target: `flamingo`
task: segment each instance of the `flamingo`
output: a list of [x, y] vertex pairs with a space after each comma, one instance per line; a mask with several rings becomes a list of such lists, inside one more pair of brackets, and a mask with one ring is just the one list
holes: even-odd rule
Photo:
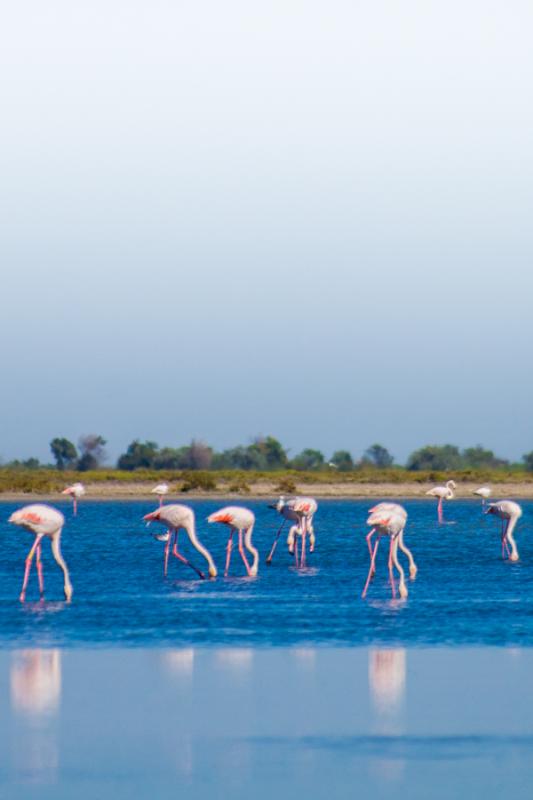
[[166, 534], [155, 535], [157, 539], [166, 542], [164, 561], [164, 575], [167, 576], [169, 555], [172, 539], [174, 540], [172, 554], [183, 563], [189, 566], [198, 574], [200, 578], [205, 579], [205, 574], [198, 569], [181, 554], [178, 549], [178, 534], [181, 529], [185, 530], [194, 548], [203, 555], [209, 566], [209, 577], [217, 577], [217, 569], [209, 552], [200, 542], [195, 531], [195, 516], [193, 510], [187, 506], [179, 504], [170, 504], [165, 506], [161, 506], [156, 510], [144, 516], [143, 519], [149, 524], [154, 521], [164, 524], [167, 528]]
[[62, 491], [62, 495], [67, 495], [72, 497], [73, 503], [73, 513], [75, 517], [77, 514], [77, 501], [87, 493], [83, 484], [78, 482], [66, 488]]
[[[208, 523], [212, 523], [216, 522], [228, 525], [230, 529], [230, 533], [226, 550], [226, 562], [224, 576], [228, 575], [233, 544], [232, 540], [234, 532], [238, 532], [238, 549], [245, 566], [246, 570], [248, 576], [257, 576], [259, 556], [257, 549], [252, 545], [252, 534], [255, 521], [255, 515], [249, 510], [243, 507], [229, 506], [221, 509], [208, 517]], [[250, 567], [243, 546], [243, 542], [245, 548], [253, 555], [253, 562]]]
[[160, 508], [163, 504], [163, 499], [169, 492], [169, 487], [167, 483], [160, 483], [151, 490], [151, 494], [152, 493], [156, 494], [159, 498], [159, 502]]
[[277, 532], [270, 552], [266, 560], [267, 564], [271, 563], [281, 532], [287, 520], [295, 522], [290, 528], [287, 540], [289, 551], [295, 554], [296, 567], [298, 564], [298, 546], [294, 544], [296, 535], [302, 536], [302, 543], [300, 565], [305, 566], [305, 535], [309, 532], [310, 552], [314, 552], [315, 542], [315, 536], [313, 524], [313, 519], [318, 507], [315, 499], [308, 497], [296, 497], [287, 499], [282, 495], [276, 504], [269, 506], [277, 511], [285, 519]]
[[426, 495], [438, 498], [438, 520], [441, 525], [444, 521], [443, 512], [443, 499], [449, 500], [455, 498], [454, 490], [456, 489], [456, 485], [453, 480], [449, 480], [445, 486], [438, 486], [426, 492]]
[[[511, 561], [515, 562], [519, 560], [519, 555], [513, 533], [518, 520], [522, 515], [522, 510], [519, 504], [510, 500], [505, 500], [494, 503], [489, 503], [485, 513], [494, 515], [500, 518], [502, 522], [501, 536], [502, 548], [502, 558], [505, 558], [505, 551]], [[509, 544], [511, 549], [509, 551]]]
[[73, 592], [68, 569], [61, 553], [60, 544], [61, 533], [66, 520], [62, 513], [53, 507], [42, 504], [32, 504], [15, 511], [10, 517], [8, 522], [30, 531], [35, 534], [35, 539], [26, 559], [24, 578], [19, 602], [24, 602], [31, 566], [35, 553], [41, 599], [44, 598], [44, 580], [41, 559], [41, 542], [44, 536], [49, 536], [51, 540], [51, 548], [55, 560], [63, 571], [64, 579], [64, 592], [66, 601], [70, 602]]
[[[411, 551], [406, 547], [403, 536], [404, 532], [404, 528], [403, 527], [398, 535], [398, 548], [407, 556], [409, 563], [409, 572], [411, 581], [415, 579], [418, 571], [418, 569]], [[404, 517], [405, 523], [407, 522], [407, 512], [402, 506], [396, 503], [386, 502], [381, 502], [369, 510], [370, 515], [371, 514], [381, 511], [390, 511]], [[370, 555], [372, 556], [371, 546], [369, 542], [369, 547]]]
[[473, 492], [473, 494], [478, 496], [482, 498], [482, 508], [484, 509], [486, 505], [486, 501], [492, 495], [492, 491], [490, 487], [486, 486], [482, 486]]
[[362, 595], [365, 599], [371, 578], [375, 573], [375, 561], [381, 536], [386, 535], [390, 537], [390, 542], [388, 566], [393, 599], [396, 597], [396, 592], [393, 568], [397, 569], [400, 577], [399, 584], [399, 594], [402, 599], [407, 598], [408, 592], [405, 582], [405, 576], [404, 571], [398, 559], [397, 553], [399, 542], [399, 536], [405, 526], [407, 514], [402, 508], [402, 513], [388, 510], [380, 510], [370, 514], [367, 523], [372, 529], [366, 538], [370, 548], [371, 536], [377, 531], [378, 538], [371, 553], [370, 568]]

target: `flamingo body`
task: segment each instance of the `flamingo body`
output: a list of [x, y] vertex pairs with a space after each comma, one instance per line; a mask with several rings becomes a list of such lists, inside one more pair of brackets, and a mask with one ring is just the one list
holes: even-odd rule
[[[215, 512], [208, 517], [208, 523], [219, 523], [227, 525], [230, 529], [230, 534], [227, 545], [225, 576], [228, 576], [232, 549], [232, 540], [234, 532], [238, 532], [238, 548], [247, 572], [248, 576], [256, 576], [258, 571], [259, 553], [252, 543], [252, 534], [255, 521], [255, 516], [251, 511], [245, 508], [236, 506], [227, 506]], [[253, 560], [251, 567], [247, 560], [244, 548], [253, 555]]]
[[485, 513], [496, 516], [502, 520], [502, 531], [501, 535], [502, 547], [502, 557], [505, 557], [505, 552], [507, 552], [510, 561], [515, 562], [519, 560], [519, 555], [514, 536], [514, 530], [519, 519], [522, 515], [522, 509], [520, 505], [513, 501], [505, 500], [494, 503], [489, 503]]
[[84, 486], [80, 481], [69, 486], [62, 491], [62, 495], [66, 495], [71, 497], [73, 502], [73, 512], [76, 517], [77, 511], [78, 500], [86, 494], [86, 491]]
[[438, 519], [439, 523], [443, 523], [444, 520], [443, 515], [443, 500], [450, 500], [455, 497], [454, 490], [456, 489], [456, 485], [453, 480], [449, 480], [445, 486], [438, 486], [426, 492], [426, 495], [434, 497], [438, 499]]
[[52, 551], [54, 558], [62, 570], [64, 577], [64, 589], [65, 599], [70, 602], [73, 591], [67, 566], [61, 554], [60, 543], [61, 532], [65, 523], [65, 519], [62, 513], [53, 507], [43, 504], [30, 504], [16, 511], [10, 516], [8, 522], [29, 531], [35, 535], [35, 541], [27, 556], [23, 584], [19, 600], [24, 603], [29, 576], [34, 555], [36, 554], [36, 559], [41, 599], [44, 597], [44, 581], [41, 560], [41, 541], [46, 536], [50, 537]]
[[159, 501], [160, 507], [163, 503], [163, 499], [169, 492], [169, 487], [167, 483], [160, 483], [153, 488], [150, 492], [155, 494], [159, 497]]
[[315, 542], [315, 536], [313, 524], [313, 519], [318, 507], [316, 499], [308, 497], [296, 497], [287, 499], [282, 495], [276, 504], [271, 506], [283, 517], [284, 521], [276, 536], [267, 560], [270, 565], [282, 528], [287, 520], [296, 523], [290, 528], [287, 540], [289, 552], [295, 553], [296, 564], [298, 567], [298, 547], [295, 548], [295, 537], [300, 535], [302, 542], [302, 549], [300, 562], [301, 566], [305, 566], [305, 537], [309, 532], [310, 552], [314, 552]]
[[178, 548], [178, 534], [180, 530], [185, 530], [194, 548], [203, 555], [208, 563], [210, 577], [217, 577], [217, 570], [211, 555], [198, 539], [195, 528], [195, 516], [193, 510], [187, 506], [180, 504], [170, 504], [159, 508], [143, 517], [147, 523], [158, 522], [166, 526], [167, 530], [166, 534], [155, 536], [159, 541], [166, 541], [164, 574], [167, 574], [171, 540], [174, 539], [173, 555], [191, 568], [204, 579], [205, 575], [180, 554]]
[[[396, 594], [393, 570], [395, 566], [400, 576], [399, 585], [399, 593], [401, 598], [405, 598], [409, 595], [405, 582], [405, 576], [397, 554], [400, 538], [406, 523], [407, 515], [403, 507], [393, 504], [383, 503], [376, 506], [371, 511], [366, 524], [372, 528], [367, 537], [367, 541], [371, 557], [370, 567], [362, 597], [366, 596], [370, 581], [375, 573], [375, 561], [380, 540], [382, 536], [388, 536], [390, 540], [389, 559], [388, 563], [390, 580], [393, 598]], [[378, 538], [373, 548], [371, 544], [372, 535], [378, 533]]]

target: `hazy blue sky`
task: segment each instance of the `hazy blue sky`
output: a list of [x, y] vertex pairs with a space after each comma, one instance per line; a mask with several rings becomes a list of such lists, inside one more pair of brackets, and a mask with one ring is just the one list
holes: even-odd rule
[[175, 446], [200, 436], [220, 449], [266, 432], [278, 436], [294, 453], [306, 445], [331, 451], [346, 446], [356, 455], [377, 439], [401, 459], [423, 443], [487, 444], [508, 458], [533, 449], [533, 377], [531, 367], [533, 272], [533, 47], [533, 7], [530, 2], [353, 0], [186, 1], [20, 0], [5, 9], [0, 30], [0, 215], [2, 410], [1, 457], [48, 457], [48, 443], [54, 435], [104, 434], [113, 458], [136, 436]]

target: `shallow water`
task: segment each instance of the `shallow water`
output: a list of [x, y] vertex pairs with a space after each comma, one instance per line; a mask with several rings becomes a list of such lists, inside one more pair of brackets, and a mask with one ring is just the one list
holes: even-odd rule
[[0, 652], [0, 795], [11, 800], [92, 800], [183, 797], [199, 800], [210, 798], [347, 798], [371, 796], [420, 800], [447, 798], [530, 798], [533, 775], [533, 693], [529, 690], [533, 668], [533, 649], [401, 648], [188, 648], [162, 649], [32, 649]]
[[[63, 603], [61, 575], [44, 543], [46, 602], [38, 602], [36, 573], [32, 573], [27, 604], [18, 603], [25, 556], [33, 537], [5, 522], [16, 505], [0, 503], [3, 555], [0, 567], [0, 642], [5, 645], [76, 646], [153, 646], [215, 644], [247, 646], [402, 644], [409, 645], [479, 644], [486, 645], [533, 645], [533, 502], [523, 501], [524, 516], [518, 523], [517, 538], [521, 559], [516, 565], [501, 561], [498, 520], [482, 517], [478, 501], [452, 501], [444, 506], [450, 524], [438, 526], [434, 501], [406, 501], [409, 518], [405, 536], [420, 568], [416, 581], [410, 584], [408, 601], [392, 601], [387, 583], [386, 543], [382, 543], [377, 574], [365, 602], [360, 597], [368, 569], [366, 512], [372, 501], [321, 501], [315, 520], [317, 544], [306, 571], [296, 571], [282, 537], [271, 568], [264, 563], [280, 519], [264, 502], [243, 501], [257, 516], [254, 540], [262, 556], [258, 578], [246, 578], [237, 551], [233, 551], [232, 578], [200, 581], [189, 568], [171, 559], [168, 578], [162, 577], [163, 545], [145, 527], [141, 517], [154, 507], [146, 502], [81, 502], [78, 517], [73, 518], [69, 504], [62, 505], [67, 517], [62, 549], [70, 568], [75, 594], [71, 605]], [[223, 570], [227, 532], [224, 526], [206, 525], [206, 516], [221, 505], [220, 501], [189, 502], [197, 514], [198, 534]], [[203, 569], [202, 558], [188, 547], [184, 533], [180, 536], [183, 549]]]

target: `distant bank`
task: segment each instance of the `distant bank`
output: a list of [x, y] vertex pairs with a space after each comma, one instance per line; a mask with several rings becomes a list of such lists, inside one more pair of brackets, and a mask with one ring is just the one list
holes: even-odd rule
[[457, 482], [457, 497], [473, 497], [472, 492], [482, 484], [492, 485], [494, 498], [512, 497], [533, 498], [533, 473], [497, 470], [469, 471], [452, 473], [430, 472], [412, 472], [395, 468], [384, 470], [358, 470], [344, 473], [287, 471], [266, 473], [235, 471], [139, 471], [97, 470], [83, 473], [54, 470], [20, 470], [0, 469], [0, 498], [4, 500], [34, 497], [51, 499], [58, 498], [62, 489], [68, 484], [82, 480], [87, 490], [86, 499], [143, 498], [157, 500], [150, 493], [155, 484], [165, 480], [169, 485], [170, 491], [168, 497], [185, 501], [188, 497], [237, 498], [243, 501], [248, 497], [273, 497], [283, 494], [305, 494], [320, 498], [365, 497], [388, 497], [423, 498], [428, 488], [452, 478]]

